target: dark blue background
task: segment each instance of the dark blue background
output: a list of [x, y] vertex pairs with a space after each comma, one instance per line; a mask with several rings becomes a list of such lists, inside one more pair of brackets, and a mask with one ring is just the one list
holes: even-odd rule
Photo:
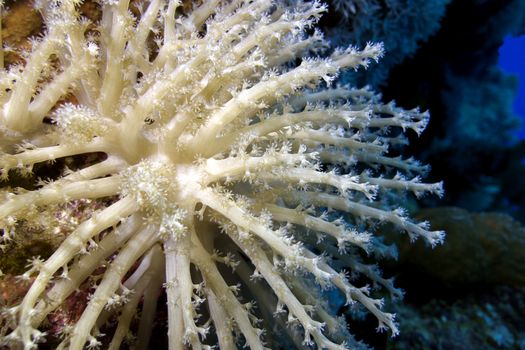
[[519, 135], [521, 139], [525, 139], [525, 35], [513, 38], [508, 36], [500, 50], [500, 55], [499, 64], [504, 71], [517, 75], [519, 78], [519, 88], [514, 105], [515, 111], [521, 118], [524, 123], [519, 131]]

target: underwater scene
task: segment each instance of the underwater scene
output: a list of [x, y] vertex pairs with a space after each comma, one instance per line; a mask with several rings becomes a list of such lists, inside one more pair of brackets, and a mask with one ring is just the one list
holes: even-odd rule
[[0, 349], [228, 349], [525, 350], [525, 0], [0, 0]]

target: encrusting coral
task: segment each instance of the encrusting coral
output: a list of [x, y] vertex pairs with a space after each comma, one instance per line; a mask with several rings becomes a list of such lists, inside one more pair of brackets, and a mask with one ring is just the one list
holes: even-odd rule
[[[46, 261], [35, 256], [23, 278], [34, 280], [20, 304], [2, 310], [1, 343], [32, 349], [45, 339], [44, 321], [79, 288], [91, 293], [79, 319], [63, 326], [61, 348], [78, 349], [104, 346], [116, 350], [129, 334], [137, 309], [141, 309], [134, 347], [145, 350], [150, 337], [159, 291], [164, 288], [167, 299], [169, 349], [209, 348], [214, 338], [221, 349], [231, 349], [244, 343], [252, 349], [263, 349], [268, 340], [259, 318], [272, 313], [291, 341], [331, 349], [357, 347], [342, 322], [322, 300], [323, 289], [337, 289], [350, 305], [362, 305], [379, 320], [379, 328], [398, 332], [392, 315], [381, 310], [382, 300], [373, 298], [363, 278], [399, 297], [400, 292], [371, 265], [364, 262], [363, 253], [379, 257], [388, 255], [388, 246], [368, 232], [378, 223], [390, 223], [407, 232], [413, 240], [420, 236], [433, 246], [443, 241], [443, 231], [430, 231], [427, 223], [412, 223], [403, 210], [390, 205], [397, 192], [442, 194], [441, 184], [423, 184], [418, 175], [428, 169], [415, 161], [392, 156], [388, 148], [407, 143], [400, 130], [411, 129], [420, 134], [426, 126], [429, 114], [382, 103], [372, 91], [330, 85], [341, 69], [355, 69], [381, 57], [382, 45], [334, 50], [327, 58], [316, 57], [327, 46], [321, 34], [312, 28], [326, 8], [318, 2], [295, 1], [292, 6], [264, 0], [207, 1], [184, 15], [177, 1], [153, 0], [146, 3], [139, 16], [133, 17], [127, 0], [103, 0], [101, 22], [94, 24], [77, 14], [79, 1], [37, 1], [46, 25], [46, 34], [34, 40], [31, 52], [21, 53], [26, 64], [9, 65], [1, 72], [0, 167], [3, 179], [16, 172], [30, 174], [35, 164], [87, 153], [105, 154], [98, 163], [76, 170], [66, 170], [58, 178], [39, 182], [35, 190], [3, 188], [0, 212], [3, 244], [6, 248], [21, 222], [47, 225], [66, 202], [105, 199], [106, 205], [76, 227]], [[350, 274], [335, 269], [342, 264]], [[101, 334], [112, 329], [111, 337]]]

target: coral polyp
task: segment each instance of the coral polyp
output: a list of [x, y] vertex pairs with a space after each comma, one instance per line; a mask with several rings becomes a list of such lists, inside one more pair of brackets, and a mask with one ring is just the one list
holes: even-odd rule
[[[24, 54], [25, 64], [7, 66], [1, 73], [0, 168], [4, 180], [18, 172], [28, 175], [36, 164], [92, 153], [101, 155], [94, 164], [65, 172], [55, 179], [38, 182], [33, 189], [3, 188], [0, 212], [3, 246], [7, 247], [22, 222], [51, 225], [64, 204], [82, 200], [98, 201], [100, 207], [81, 220], [47, 260], [33, 259], [29, 270], [21, 277], [33, 281], [20, 304], [3, 309], [2, 343], [32, 349], [45, 340], [45, 321], [79, 290], [89, 293], [80, 316], [61, 327], [61, 348], [76, 349], [104, 347], [117, 350], [133, 328], [136, 348], [147, 349], [160, 291], [166, 291], [169, 349], [220, 347], [227, 350], [245, 344], [254, 350], [272, 346], [272, 335], [283, 334], [290, 344], [303, 344], [332, 349], [361, 347], [352, 338], [343, 322], [323, 300], [323, 292], [332, 288], [350, 305], [361, 305], [376, 317], [380, 328], [398, 333], [393, 315], [381, 310], [382, 300], [374, 298], [363, 278], [397, 296], [401, 293], [362, 257], [387, 255], [388, 249], [381, 239], [373, 235], [374, 224], [391, 223], [415, 238], [421, 237], [433, 246], [443, 241], [443, 232], [429, 230], [428, 223], [411, 222], [403, 210], [389, 204], [398, 192], [442, 194], [441, 184], [421, 184], [419, 175], [428, 169], [412, 159], [402, 159], [391, 150], [406, 141], [401, 131], [409, 128], [420, 134], [428, 123], [428, 113], [398, 108], [367, 89], [332, 86], [340, 70], [364, 67], [384, 54], [381, 44], [335, 50], [323, 58], [319, 56], [327, 47], [321, 33], [312, 28], [326, 8], [318, 2], [297, 1], [290, 7], [278, 1], [206, 1], [185, 14], [177, 1], [150, 0], [135, 17], [127, 0], [102, 1], [100, 22], [92, 23], [78, 14], [78, 1], [38, 1], [46, 26], [46, 34], [34, 41], [32, 50]], [[269, 326], [275, 316], [277, 328]], [[134, 319], [140, 309], [140, 321]]]

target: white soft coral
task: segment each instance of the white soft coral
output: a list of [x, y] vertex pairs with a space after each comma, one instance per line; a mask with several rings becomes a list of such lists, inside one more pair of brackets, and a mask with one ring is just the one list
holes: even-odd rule
[[[20, 305], [7, 312], [14, 326], [2, 341], [22, 343], [29, 350], [42, 340], [41, 324], [76, 288], [86, 288], [84, 282], [101, 265], [106, 271], [93, 285], [86, 307], [78, 321], [65, 328], [63, 346], [76, 349], [99, 347], [102, 327], [113, 318], [118, 325], [108, 347], [117, 349], [128, 331], [136, 308], [143, 301], [137, 348], [146, 348], [158, 290], [164, 285], [168, 297], [169, 349], [204, 348], [210, 328], [199, 312], [210, 316], [220, 348], [231, 349], [241, 337], [253, 349], [263, 349], [264, 333], [257, 319], [272, 314], [274, 308], [288, 314], [288, 323], [301, 326], [305, 343], [333, 349], [349, 346], [342, 338], [340, 322], [318, 298], [315, 289], [304, 287], [314, 280], [323, 288], [337, 288], [349, 303], [359, 302], [379, 319], [379, 327], [397, 331], [392, 315], [380, 310], [381, 302], [370, 297], [367, 287], [357, 287], [325, 257], [330, 254], [334, 261], [344, 261], [350, 272], [361, 274], [395, 294], [400, 293], [371, 266], [362, 263], [359, 252], [378, 253], [385, 247], [365, 230], [377, 222], [389, 222], [408, 232], [414, 238], [421, 236], [432, 245], [442, 242], [443, 233], [429, 231], [425, 225], [413, 223], [399, 210], [381, 209], [377, 202], [386, 192], [403, 191], [442, 193], [440, 184], [425, 184], [402, 177], [374, 176], [378, 169], [391, 168], [410, 174], [426, 170], [414, 161], [388, 157], [388, 146], [403, 143], [402, 136], [390, 137], [389, 128], [422, 130], [428, 119], [427, 114], [382, 104], [368, 89], [317, 88], [331, 82], [341, 69], [362, 67], [382, 56], [382, 45], [370, 44], [363, 49], [336, 50], [329, 58], [304, 58], [326, 46], [319, 32], [310, 30], [326, 8], [318, 2], [296, 2], [293, 8], [265, 0], [224, 2], [208, 0], [187, 15], [180, 14], [178, 1], [151, 0], [138, 19], [130, 14], [127, 1], [104, 1], [102, 5], [103, 15], [95, 33], [87, 21], [78, 18], [75, 1], [41, 2], [48, 33], [36, 43], [23, 69], [8, 67], [3, 72], [1, 101], [3, 106], [0, 116], [3, 154], [0, 158], [2, 176], [18, 169], [28, 172], [34, 164], [86, 153], [101, 152], [108, 155], [98, 163], [67, 174], [32, 191], [7, 194], [0, 206], [0, 217], [5, 239], [16, 233], [16, 220], [35, 220], [58, 204], [75, 200], [108, 198], [106, 207], [79, 224], [48, 260], [32, 267], [33, 283]], [[59, 102], [69, 91], [75, 96], [76, 104]], [[240, 303], [243, 296], [257, 299], [258, 309], [254, 312], [253, 303]], [[297, 332], [285, 328], [292, 342], [297, 340]], [[24, 149], [17, 153], [15, 145], [25, 142]], [[241, 288], [230, 285], [233, 279], [241, 282]], [[261, 276], [267, 284], [253, 280]], [[48, 115], [53, 125], [43, 122]], [[222, 264], [234, 269], [227, 273]]]

